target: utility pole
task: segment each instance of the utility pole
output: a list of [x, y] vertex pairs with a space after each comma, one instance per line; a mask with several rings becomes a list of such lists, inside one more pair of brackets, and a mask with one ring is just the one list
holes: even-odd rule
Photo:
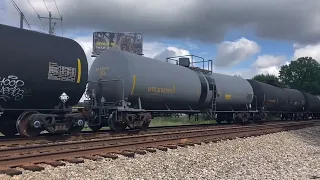
[[56, 18], [52, 17], [52, 15], [50, 11], [49, 13], [49, 17], [40, 17], [42, 16], [38, 15], [39, 18], [48, 19], [49, 19], [49, 33], [51, 36], [54, 32], [53, 31], [52, 21], [53, 19], [57, 20], [61, 20], [62, 22], [62, 17], [58, 18]]
[[23, 29], [23, 25], [24, 15], [21, 11], [20, 13], [20, 28]]
[[13, 5], [16, 9], [20, 15], [20, 28], [23, 29], [23, 23], [24, 19], [27, 25], [28, 25], [29, 29], [31, 29], [30, 25], [26, 19], [24, 15], [20, 9], [14, 1], [15, 0], [11, 0], [11, 1]]

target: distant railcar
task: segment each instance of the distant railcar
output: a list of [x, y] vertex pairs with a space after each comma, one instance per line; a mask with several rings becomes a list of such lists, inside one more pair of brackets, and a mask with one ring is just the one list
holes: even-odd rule
[[268, 84], [249, 79], [247, 81], [250, 83], [253, 89], [255, 96], [252, 103], [253, 107], [259, 109], [263, 109], [267, 111], [281, 111], [302, 112], [305, 104], [305, 100], [303, 95], [300, 91], [293, 89], [287, 89], [278, 87]]

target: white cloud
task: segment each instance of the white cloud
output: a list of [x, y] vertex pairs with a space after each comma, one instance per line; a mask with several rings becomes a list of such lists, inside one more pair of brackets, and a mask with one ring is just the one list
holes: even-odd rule
[[164, 44], [157, 42], [153, 42], [145, 43], [144, 41], [143, 46], [143, 50], [144, 56], [152, 58], [156, 56], [159, 52], [163, 51], [167, 48], [166, 47]]
[[288, 62], [286, 57], [284, 56], [283, 56], [264, 55], [260, 56], [259, 56], [255, 62], [256, 63], [253, 63], [252, 67], [255, 68], [256, 73], [253, 75], [260, 74], [270, 74], [274, 75], [279, 76], [279, 71], [282, 65], [287, 64]]
[[[180, 48], [170, 46], [163, 50], [153, 57], [153, 58], [161, 61], [166, 62], [166, 58], [170, 57], [179, 56], [189, 55], [191, 53], [187, 50], [183, 49], [178, 49]], [[173, 64], [176, 62], [174, 61], [170, 60], [168, 62]]]
[[233, 76], [236, 75], [241, 76], [243, 78], [248, 79], [246, 78], [251, 78], [255, 75], [256, 71], [254, 68], [250, 68], [231, 70], [222, 69], [218, 68], [220, 69], [214, 70], [214, 72], [224, 74]]
[[255, 75], [260, 74], [271, 74], [277, 76], [279, 76], [279, 71], [281, 66], [269, 66], [271, 67], [264, 68], [256, 69], [256, 72], [252, 77]]
[[308, 56], [313, 58], [319, 62], [320, 62], [320, 43], [318, 44], [305, 44], [295, 43], [294, 45], [293, 43], [294, 52], [293, 56], [288, 59], [284, 56], [263, 55], [259, 56], [258, 56], [257, 60], [253, 63], [251, 68], [247, 70], [240, 70], [236, 73], [243, 75], [250, 78], [257, 74], [261, 74], [261, 73], [265, 74], [269, 73], [277, 76], [279, 75], [279, 71], [281, 66], [287, 64], [287, 65], [293, 60], [295, 60], [299, 58], [299, 57], [303, 57]]
[[300, 57], [304, 57], [307, 56], [311, 57], [319, 62], [320, 62], [320, 44], [311, 45], [307, 45], [295, 44], [293, 46], [295, 50], [293, 58], [293, 60], [295, 60]]
[[214, 64], [216, 67], [231, 66], [235, 65], [241, 62], [246, 60], [259, 52], [260, 52], [260, 46], [255, 42], [242, 37], [242, 38], [239, 39], [233, 42], [229, 41], [225, 41], [217, 45], [217, 53], [216, 57], [214, 61]]
[[275, 56], [266, 54], [264, 55], [258, 56], [258, 57], [254, 63], [248, 68], [243, 69], [231, 70], [223, 70], [219, 69], [215, 72], [231, 75], [239, 75], [244, 78], [251, 78], [256, 75], [259, 74], [272, 74], [278, 76], [281, 65], [287, 64], [289, 63], [285, 56]]
[[286, 61], [286, 57], [285, 56], [281, 56], [265, 55], [261, 55], [263, 56], [258, 56], [257, 60], [253, 63], [253, 66], [257, 68], [262, 68], [260, 69], [276, 66], [278, 66], [282, 64]]

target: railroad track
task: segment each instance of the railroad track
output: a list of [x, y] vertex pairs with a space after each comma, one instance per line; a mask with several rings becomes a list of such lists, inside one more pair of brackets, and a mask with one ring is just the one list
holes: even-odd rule
[[28, 138], [24, 137], [19, 137], [19, 136], [11, 138], [0, 138], [0, 148], [15, 147], [30, 145], [40, 144], [57, 143], [68, 141], [77, 141], [95, 139], [99, 139], [109, 137], [116, 137], [132, 135], [141, 134], [148, 134], [152, 133], [163, 132], [163, 131], [167, 132], [171, 130], [173, 131], [190, 130], [202, 128], [220, 128], [226, 126], [230, 127], [233, 126], [237, 126], [239, 125], [222, 124], [224, 125], [210, 124], [201, 124], [197, 125], [191, 125], [169, 126], [150, 127], [147, 131], [142, 131], [140, 132], [127, 130], [122, 133], [114, 133], [109, 130], [103, 130], [98, 132], [88, 131], [84, 131], [76, 135], [64, 135], [42, 134], [41, 136]]
[[[139, 134], [146, 134], [162, 132], [168, 132], [171, 130], [173, 131], [190, 130], [202, 128], [219, 128], [227, 126], [230, 127], [239, 127], [239, 125], [233, 124], [229, 124], [203, 124], [189, 125], [169, 126], [165, 126], [149, 127], [147, 131], [142, 131], [140, 132], [127, 130], [121, 133], [114, 133], [110, 130], [102, 130], [98, 132], [88, 131], [83, 131], [77, 135], [69, 135], [65, 134], [61, 135], [57, 135], [46, 133], [44, 133], [37, 137], [23, 137], [17, 136], [9, 138], [5, 137], [0, 137], [0, 148], [16, 147], [30, 145], [40, 144], [57, 143], [69, 141], [77, 141], [95, 139], [99, 139], [109, 137], [116, 137], [132, 135]], [[272, 123], [287, 122], [287, 121], [267, 121], [264, 123]]]
[[68, 142], [53, 144], [37, 145], [0, 149], [0, 173], [5, 173], [9, 175], [21, 174], [22, 172], [17, 167], [28, 170], [37, 171], [45, 169], [39, 164], [48, 164], [54, 166], [64, 165], [64, 162], [81, 163], [86, 159], [97, 160], [103, 158], [117, 158], [117, 155], [123, 155], [129, 157], [133, 157], [137, 154], [144, 154], [147, 152], [156, 152], [157, 149], [164, 151], [168, 149], [175, 149], [179, 146], [186, 146], [205, 142], [216, 141], [241, 137], [254, 136], [286, 130], [298, 129], [316, 125], [319, 125], [319, 121], [303, 121], [301, 122], [296, 122], [284, 123], [282, 122], [266, 124], [262, 125], [233, 127], [208, 128], [180, 131], [175, 131], [128, 136], [104, 138], [104, 139], [89, 140], [76, 142]]

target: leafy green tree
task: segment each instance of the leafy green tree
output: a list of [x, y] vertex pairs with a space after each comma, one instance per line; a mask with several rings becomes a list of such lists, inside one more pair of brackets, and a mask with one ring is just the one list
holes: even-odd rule
[[279, 81], [278, 77], [274, 76], [276, 75], [268, 74], [257, 74], [259, 75], [255, 75], [252, 79], [257, 81], [265, 83], [269, 81], [267, 80], [272, 81]]
[[294, 61], [291, 61], [289, 65], [285, 65], [281, 66], [281, 68], [279, 72], [279, 80], [290, 88], [301, 90], [312, 94], [320, 94], [320, 65], [316, 60], [311, 57], [301, 57]]
[[259, 75], [255, 75], [252, 79], [257, 81], [272, 85], [277, 86], [282, 86], [282, 84], [280, 82], [278, 77], [272, 74], [257, 74]]

